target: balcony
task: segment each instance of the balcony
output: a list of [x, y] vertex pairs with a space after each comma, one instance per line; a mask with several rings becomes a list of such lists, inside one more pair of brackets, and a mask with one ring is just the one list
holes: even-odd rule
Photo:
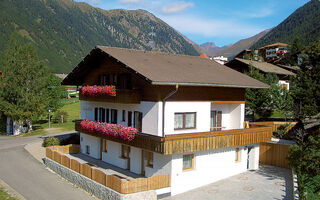
[[104, 102], [119, 103], [136, 104], [139, 104], [142, 98], [139, 90], [129, 90], [119, 89], [121, 90], [116, 90], [116, 96], [101, 96], [97, 97], [91, 96], [83, 96], [80, 91], [79, 95], [79, 99], [81, 100], [90, 101]]
[[158, 153], [168, 155], [172, 154], [189, 153], [198, 151], [213, 150], [211, 149], [226, 148], [236, 146], [255, 144], [270, 141], [272, 136], [272, 127], [259, 127], [242, 129], [238, 129], [222, 131], [201, 132], [197, 133], [175, 134], [162, 137], [141, 133], [138, 133], [132, 141], [126, 141], [97, 133], [90, 133], [86, 132], [82, 129], [80, 125], [80, 121], [77, 121], [75, 125], [75, 130], [80, 132], [124, 144]]

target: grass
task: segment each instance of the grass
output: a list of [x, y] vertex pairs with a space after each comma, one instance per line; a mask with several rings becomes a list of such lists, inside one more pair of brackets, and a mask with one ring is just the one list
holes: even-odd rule
[[0, 189], [0, 200], [16, 200], [16, 199], [12, 197], [1, 188]]
[[[80, 104], [79, 100], [72, 99], [68, 100], [62, 100], [65, 105], [61, 108], [58, 110], [64, 111], [68, 113], [68, 118], [66, 123], [50, 123], [50, 130], [48, 130], [49, 127], [48, 118], [44, 119], [46, 118], [40, 120], [36, 122], [34, 122], [33, 127], [34, 130], [27, 134], [23, 134], [23, 136], [43, 135], [43, 134], [52, 133], [56, 133], [70, 131], [74, 130], [74, 122], [71, 121], [73, 120], [80, 119]], [[51, 114], [54, 116], [55, 112]]]

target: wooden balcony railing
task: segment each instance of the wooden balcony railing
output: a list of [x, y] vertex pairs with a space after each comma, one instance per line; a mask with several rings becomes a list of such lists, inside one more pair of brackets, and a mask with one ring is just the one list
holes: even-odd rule
[[142, 99], [141, 94], [139, 90], [117, 90], [116, 92], [116, 96], [105, 96], [99, 97], [85, 96], [81, 95], [81, 91], [79, 94], [79, 98], [80, 100], [93, 101], [103, 102], [122, 103], [128, 103], [128, 104], [132, 103], [137, 104], [135, 103], [140, 103], [141, 99]]
[[140, 133], [136, 135], [135, 139], [129, 142], [97, 133], [87, 133], [81, 129], [80, 122], [78, 121], [75, 126], [76, 131], [92, 135], [113, 141], [120, 143], [155, 152], [162, 154], [167, 154], [190, 153], [192, 152], [209, 150], [221, 148], [226, 148], [236, 146], [255, 144], [270, 141], [272, 136], [272, 127], [260, 127], [254, 128], [240, 129], [221, 131], [217, 131], [194, 133], [180, 134], [166, 135], [166, 137], [162, 137], [146, 134]]

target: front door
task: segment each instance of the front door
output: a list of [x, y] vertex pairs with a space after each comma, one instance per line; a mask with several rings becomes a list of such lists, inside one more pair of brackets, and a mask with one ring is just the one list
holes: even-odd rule
[[145, 176], [145, 167], [147, 164], [147, 152], [143, 150], [141, 150], [141, 175]]
[[252, 159], [250, 155], [251, 155], [251, 153], [252, 147], [248, 147], [247, 160], [247, 169], [250, 170], [251, 168], [251, 159]]

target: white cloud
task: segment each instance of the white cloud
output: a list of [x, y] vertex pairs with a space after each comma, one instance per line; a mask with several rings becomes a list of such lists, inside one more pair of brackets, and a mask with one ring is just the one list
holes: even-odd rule
[[241, 13], [241, 15], [246, 16], [252, 18], [261, 18], [265, 17], [270, 16], [274, 13], [274, 10], [269, 8], [263, 8], [253, 13], [249, 12]]
[[120, 3], [137, 3], [141, 2], [141, 0], [119, 0]]
[[217, 20], [203, 19], [198, 17], [181, 15], [172, 15], [168, 16], [159, 17], [171, 26], [180, 32], [184, 34], [193, 34], [205, 37], [215, 37], [219, 36], [226, 37], [245, 37], [252, 36], [264, 30], [263, 28], [255, 27], [249, 24], [242, 24], [236, 21], [232, 20], [225, 19], [221, 20]]
[[190, 2], [186, 2], [180, 1], [182, 2], [175, 2], [162, 7], [162, 12], [166, 14], [171, 14], [180, 12], [186, 10], [186, 9], [194, 6], [194, 3]]

